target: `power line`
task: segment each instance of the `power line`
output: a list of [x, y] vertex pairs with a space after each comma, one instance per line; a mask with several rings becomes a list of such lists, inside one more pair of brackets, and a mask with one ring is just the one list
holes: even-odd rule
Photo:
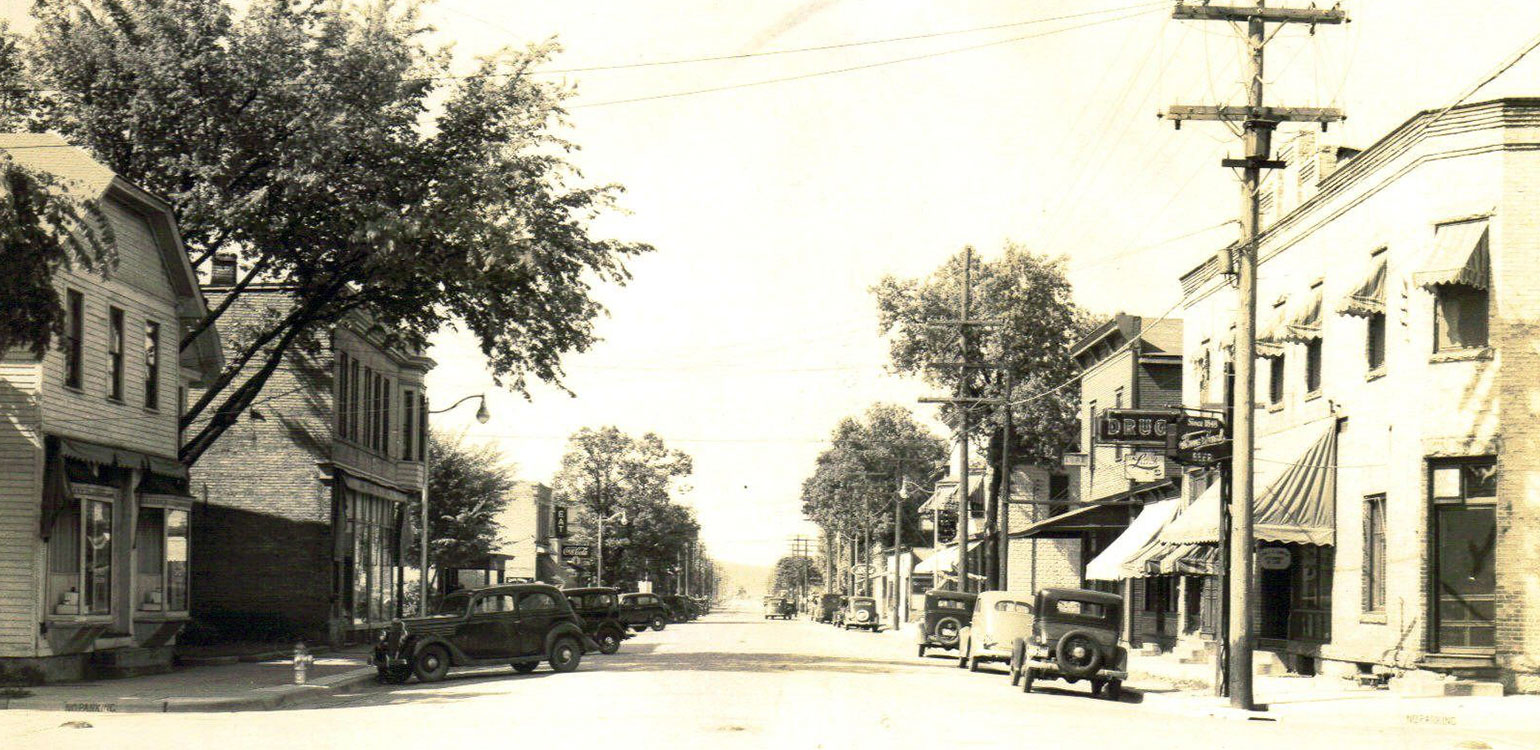
[[572, 105], [569, 109], [590, 108], [660, 100], [742, 89], [803, 80], [871, 69], [903, 63], [930, 59], [1014, 43], [1130, 19], [1161, 10], [1152, 8], [1124, 15], [1027, 35], [929, 53], [852, 66], [769, 79], [654, 95]]

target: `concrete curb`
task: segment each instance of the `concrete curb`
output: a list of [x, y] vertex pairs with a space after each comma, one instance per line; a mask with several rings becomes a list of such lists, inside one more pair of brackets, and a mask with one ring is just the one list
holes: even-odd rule
[[323, 697], [333, 691], [345, 689], [376, 679], [376, 669], [371, 666], [333, 675], [302, 685], [283, 685], [254, 689], [242, 695], [148, 699], [123, 698], [105, 701], [58, 699], [0, 699], [0, 710], [29, 710], [98, 713], [157, 713], [224, 712], [267, 710], [298, 705], [310, 700]]

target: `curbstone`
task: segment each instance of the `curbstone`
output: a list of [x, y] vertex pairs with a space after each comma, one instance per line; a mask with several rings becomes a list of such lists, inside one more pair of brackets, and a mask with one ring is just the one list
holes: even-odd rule
[[0, 699], [0, 710], [29, 710], [98, 713], [171, 713], [226, 712], [269, 710], [301, 704], [311, 699], [323, 697], [333, 691], [345, 689], [375, 680], [376, 670], [371, 666], [329, 676], [301, 685], [288, 684], [252, 689], [241, 695], [197, 697], [171, 697], [163, 699], [139, 699], [129, 698], [107, 701], [71, 700], [29, 698], [15, 699]]

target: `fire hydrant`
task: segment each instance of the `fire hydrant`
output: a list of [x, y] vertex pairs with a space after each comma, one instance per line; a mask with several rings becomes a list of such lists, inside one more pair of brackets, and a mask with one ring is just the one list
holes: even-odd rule
[[306, 684], [308, 671], [315, 658], [308, 651], [303, 642], [298, 642], [295, 647], [293, 660], [294, 676], [294, 683], [298, 685]]

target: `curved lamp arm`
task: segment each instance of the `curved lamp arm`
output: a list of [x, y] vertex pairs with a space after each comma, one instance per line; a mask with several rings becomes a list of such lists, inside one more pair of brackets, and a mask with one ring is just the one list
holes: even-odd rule
[[430, 410], [428, 414], [440, 414], [451, 410], [463, 403], [472, 399], [480, 399], [480, 405], [475, 416], [478, 422], [485, 425], [490, 419], [490, 414], [487, 408], [485, 394], [474, 394], [461, 398], [443, 409]]

